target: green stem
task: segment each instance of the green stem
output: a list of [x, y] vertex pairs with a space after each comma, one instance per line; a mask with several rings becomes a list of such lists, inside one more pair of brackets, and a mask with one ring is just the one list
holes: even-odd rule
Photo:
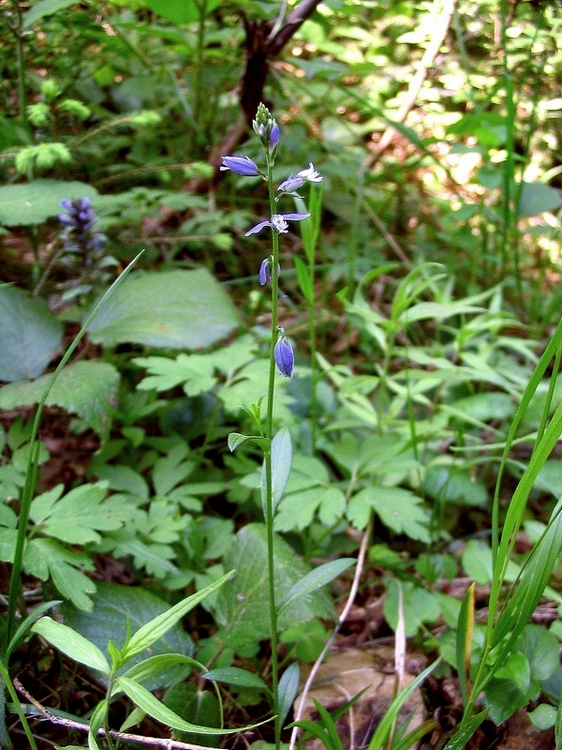
[[[277, 630], [277, 612], [275, 582], [274, 537], [273, 520], [274, 520], [271, 446], [265, 456], [266, 484], [266, 521], [268, 556], [268, 571], [270, 602], [271, 658], [273, 709], [275, 720], [275, 742], [276, 750], [280, 748], [281, 727], [279, 713], [279, 697], [278, 692], [279, 674]], [[266, 426], [266, 437], [270, 440], [270, 447], [273, 437], [273, 413], [276, 366], [274, 352], [278, 334], [278, 293], [279, 281], [278, 274], [279, 252], [279, 234], [272, 229], [272, 251], [271, 283], [272, 305], [270, 350]], [[272, 171], [272, 166], [268, 157], [268, 188], [270, 208], [270, 214], [273, 215], [276, 211]]]
[[30, 453], [26, 473], [26, 481], [22, 496], [15, 550], [10, 582], [6, 622], [6, 630], [5, 641], [8, 647], [14, 629], [17, 604], [20, 599], [21, 587], [21, 577], [25, 547], [27, 539], [27, 527], [37, 476], [40, 445], [37, 436], [44, 406], [53, 386], [61, 371], [66, 365], [79, 343], [85, 335], [90, 324], [113, 291], [119, 286], [133, 268], [143, 251], [140, 252], [113, 283], [105, 293], [87, 318], [79, 333], [72, 342], [51, 377], [40, 399], [35, 413], [30, 440]]
[[20, 720], [29, 743], [30, 748], [33, 750], [38, 750], [34, 737], [26, 717], [22, 709], [20, 700], [10, 677], [9, 671], [0, 659], [0, 678], [4, 683], [14, 705], [15, 710]]

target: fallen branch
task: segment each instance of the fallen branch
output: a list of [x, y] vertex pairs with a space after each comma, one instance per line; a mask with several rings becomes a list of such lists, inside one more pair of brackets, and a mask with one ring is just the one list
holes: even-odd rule
[[[433, 62], [438, 53], [448, 31], [455, 6], [457, 0], [444, 0], [442, 11], [438, 15], [437, 8], [439, 0], [435, 0], [435, 13], [437, 17], [434, 32], [429, 44], [425, 51], [415, 74], [410, 83], [406, 98], [393, 120], [398, 123], [403, 123], [411, 110], [414, 106], [424, 81]], [[395, 130], [392, 126], [388, 126], [373, 151], [369, 156], [366, 162], [366, 166], [371, 167], [379, 160], [382, 154], [390, 144], [394, 136]]]
[[[166, 738], [157, 738], [147, 737], [139, 735], [110, 730], [108, 734], [113, 739], [136, 743], [150, 747], [163, 748], [166, 750], [209, 750], [208, 747]], [[51, 723], [65, 728], [83, 732], [89, 732], [89, 724], [58, 716], [38, 702], [26, 689], [18, 679], [14, 679], [14, 685], [20, 694], [22, 694], [37, 710], [40, 716]], [[104, 729], [100, 728], [96, 735], [103, 737], [107, 736]]]

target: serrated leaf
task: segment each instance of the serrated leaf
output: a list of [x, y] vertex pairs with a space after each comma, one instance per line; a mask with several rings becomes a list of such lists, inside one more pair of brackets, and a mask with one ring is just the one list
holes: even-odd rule
[[0, 380], [10, 382], [35, 378], [43, 373], [62, 341], [62, 324], [53, 314], [45, 301], [31, 297], [21, 289], [10, 285], [1, 285], [0, 290]]
[[429, 530], [429, 515], [427, 510], [421, 506], [423, 501], [412, 492], [403, 488], [380, 486], [370, 486], [361, 490], [352, 497], [348, 505], [347, 517], [359, 529], [366, 527], [371, 509], [375, 511], [386, 526], [397, 533], [404, 534], [413, 539], [429, 543], [430, 539]]
[[50, 578], [55, 586], [65, 599], [69, 600], [77, 607], [86, 611], [91, 611], [92, 607], [90, 596], [96, 589], [94, 582], [78, 569], [93, 569], [93, 564], [86, 553], [67, 549], [56, 540], [47, 538], [33, 538], [28, 541], [25, 551], [24, 560], [24, 569], [31, 574], [43, 580]]
[[[78, 414], [91, 428], [101, 433], [108, 427], [114, 408], [114, 403], [120, 378], [118, 371], [111, 364], [94, 361], [80, 361], [66, 367], [61, 371], [46, 400], [47, 406], [58, 406], [69, 412]], [[22, 406], [31, 406], [40, 400], [51, 377], [50, 373], [30, 382], [11, 383], [0, 389], [0, 409], [10, 410]]]
[[71, 628], [55, 621], [49, 617], [43, 617], [33, 625], [32, 632], [39, 634], [58, 649], [75, 661], [108, 675], [110, 671], [109, 663], [99, 648]]
[[171, 448], [167, 455], [159, 458], [155, 463], [152, 474], [152, 478], [156, 494], [164, 496], [168, 494], [174, 487], [187, 478], [194, 467], [194, 462], [185, 460], [188, 454], [188, 446], [184, 443], [179, 443]]
[[356, 563], [356, 560], [351, 558], [342, 558], [321, 565], [309, 572], [294, 585], [287, 593], [280, 602], [278, 606], [278, 614], [293, 603], [303, 597], [307, 596], [318, 589], [329, 583], [352, 565]]
[[57, 216], [61, 211], [61, 203], [63, 199], [73, 200], [85, 197], [96, 198], [97, 190], [89, 184], [75, 181], [68, 182], [54, 179], [38, 179], [28, 183], [0, 186], [0, 224], [7, 226], [27, 226], [41, 224], [50, 218]]
[[283, 497], [278, 507], [278, 511], [275, 520], [275, 530], [283, 531], [303, 530], [309, 526], [317, 512], [322, 523], [328, 527], [337, 521], [345, 514], [346, 504], [344, 493], [338, 487], [330, 486], [318, 486], [288, 495]]
[[230, 298], [205, 268], [192, 271], [177, 270], [162, 272], [150, 272], [127, 279], [112, 295], [89, 327], [89, 336], [92, 341], [108, 346], [114, 346], [120, 343], [136, 343], [148, 346], [176, 349], [197, 349], [210, 346], [231, 333], [238, 326], [239, 316]]
[[[226, 567], [236, 567], [236, 573], [232, 581], [224, 586], [217, 599], [217, 621], [225, 628], [224, 643], [233, 648], [269, 637], [269, 596], [267, 538], [265, 526], [260, 524], [249, 524], [238, 532], [224, 559]], [[275, 576], [277, 595], [277, 600], [281, 601], [290, 588], [309, 571], [289, 545], [276, 535], [274, 541]], [[317, 617], [328, 619], [334, 618], [333, 604], [325, 592], [315, 591], [306, 600], [302, 599], [286, 608], [279, 619], [279, 629], [283, 630], [295, 622], [305, 622]]]
[[123, 498], [106, 498], [107, 491], [104, 483], [89, 484], [85, 483], [75, 488], [60, 499], [60, 491], [64, 486], [58, 485], [54, 503], [52, 490], [35, 498], [31, 505], [30, 517], [37, 524], [41, 524], [43, 532], [51, 537], [73, 544], [86, 544], [90, 542], [98, 542], [101, 538], [98, 530], [116, 530], [130, 517], [130, 508]]

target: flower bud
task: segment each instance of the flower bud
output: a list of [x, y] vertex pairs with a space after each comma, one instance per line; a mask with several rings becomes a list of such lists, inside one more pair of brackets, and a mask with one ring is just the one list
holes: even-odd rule
[[244, 176], [257, 176], [261, 174], [258, 167], [253, 160], [246, 156], [222, 156], [222, 162], [221, 171], [225, 171], [230, 170], [237, 174]]
[[287, 377], [292, 378], [294, 367], [294, 352], [284, 332], [283, 328], [279, 327], [279, 337], [274, 349], [274, 356], [276, 364], [281, 374]]

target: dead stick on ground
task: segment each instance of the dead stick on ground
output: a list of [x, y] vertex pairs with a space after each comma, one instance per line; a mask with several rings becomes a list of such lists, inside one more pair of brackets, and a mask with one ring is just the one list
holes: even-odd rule
[[[356, 568], [348, 599], [337, 624], [325, 645], [320, 655], [314, 664], [303, 688], [297, 712], [294, 721], [299, 721], [302, 717], [304, 710], [306, 699], [318, 671], [328, 651], [341, 627], [347, 618], [355, 599], [364, 566], [368, 543], [372, 530], [372, 514], [369, 523], [363, 536], [358, 556]], [[294, 750], [299, 731], [298, 727], [293, 727], [290, 741], [289, 750]]]
[[[398, 111], [394, 119], [398, 123], [403, 123], [416, 101], [424, 81], [433, 62], [444, 40], [450, 25], [455, 6], [457, 0], [444, 0], [442, 10], [438, 13], [438, 5], [440, 0], [435, 0], [435, 13], [437, 17], [434, 33], [426, 49], [415, 74], [411, 81], [405, 101]], [[367, 160], [367, 166], [371, 167], [377, 162], [384, 151], [391, 143], [395, 131], [392, 126], [388, 126], [373, 152]]]
[[[166, 750], [209, 750], [208, 747], [165, 738], [154, 738], [115, 731], [109, 731], [110, 738], [141, 744], [152, 747], [163, 748]], [[37, 710], [42, 718], [53, 724], [77, 731], [87, 732], [90, 729], [88, 724], [58, 716], [38, 702], [25, 688], [18, 679], [14, 679], [14, 685], [20, 694], [24, 696]], [[102, 727], [98, 732], [98, 736], [105, 736], [105, 731]]]

